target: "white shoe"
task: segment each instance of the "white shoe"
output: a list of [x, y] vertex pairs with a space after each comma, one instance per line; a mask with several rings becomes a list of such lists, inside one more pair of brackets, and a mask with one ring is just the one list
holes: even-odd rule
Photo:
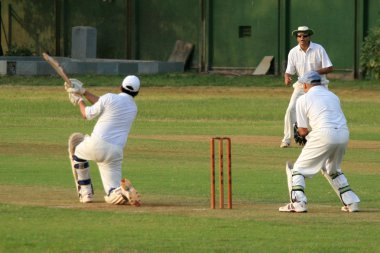
[[123, 194], [123, 190], [121, 186], [119, 187], [111, 190], [111, 191], [108, 195], [104, 196], [105, 202], [111, 204], [117, 205], [121, 205], [128, 204], [128, 197]]
[[280, 148], [288, 148], [290, 145], [290, 143], [289, 143], [282, 141], [284, 142], [281, 142]]
[[84, 185], [80, 187], [79, 194], [79, 201], [82, 203], [91, 203], [93, 200], [93, 189], [91, 184], [89, 185]]
[[141, 205], [140, 195], [128, 179], [125, 178], [121, 180], [121, 186], [122, 194], [128, 198], [128, 200], [129, 204], [137, 207]]
[[82, 203], [91, 203], [93, 200], [93, 194], [91, 193], [87, 193], [89, 194], [80, 195], [79, 197], [79, 201]]
[[302, 202], [293, 202], [295, 203], [290, 203], [286, 205], [279, 208], [279, 211], [282, 212], [295, 212], [300, 213], [307, 212], [307, 210], [306, 203]]
[[354, 203], [347, 205], [343, 206], [341, 209], [341, 211], [348, 212], [359, 212], [359, 204], [358, 202], [354, 202]]

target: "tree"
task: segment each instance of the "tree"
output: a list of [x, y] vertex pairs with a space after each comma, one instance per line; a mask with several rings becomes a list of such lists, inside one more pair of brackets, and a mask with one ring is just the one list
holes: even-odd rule
[[380, 27], [375, 27], [370, 30], [368, 35], [365, 39], [361, 49], [360, 64], [362, 70], [363, 76], [367, 79], [380, 79]]

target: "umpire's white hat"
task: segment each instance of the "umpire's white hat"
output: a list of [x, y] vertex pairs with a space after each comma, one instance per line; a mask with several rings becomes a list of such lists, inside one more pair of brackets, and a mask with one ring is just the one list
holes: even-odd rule
[[140, 82], [139, 78], [133, 75], [127, 75], [129, 76], [125, 77], [121, 85], [124, 89], [131, 92], [136, 93], [139, 91], [140, 87]]
[[305, 33], [311, 36], [312, 35], [314, 34], [314, 31], [308, 27], [306, 26], [299, 26], [298, 29], [293, 31], [292, 34], [293, 36], [297, 36], [298, 32], [299, 34], [300, 32]]

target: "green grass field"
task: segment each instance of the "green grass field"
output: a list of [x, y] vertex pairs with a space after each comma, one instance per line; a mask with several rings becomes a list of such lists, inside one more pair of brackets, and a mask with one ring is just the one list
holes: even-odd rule
[[[67, 153], [67, 138], [73, 132], [90, 133], [95, 122], [82, 120], [76, 107], [69, 103], [60, 79], [56, 77], [27, 78], [23, 77], [0, 77], [0, 252], [303, 252], [370, 252], [380, 252], [380, 197], [379, 193], [380, 171], [380, 115], [380, 87], [376, 82], [360, 81], [332, 81], [329, 88], [340, 96], [351, 132], [351, 141], [342, 166], [351, 186], [361, 198], [362, 212], [350, 214], [340, 212], [341, 205], [332, 189], [320, 174], [306, 181], [309, 213], [303, 214], [286, 214], [278, 212], [278, 207], [289, 201], [284, 167], [287, 160], [294, 161], [302, 149], [294, 145], [288, 149], [279, 149], [283, 128], [283, 116], [293, 88], [284, 88], [281, 78], [266, 78], [187, 74], [179, 75], [143, 76], [141, 93], [136, 99], [139, 109], [139, 114], [133, 126], [125, 153], [123, 172], [142, 194], [143, 205], [138, 208], [127, 206], [112, 206], [104, 203], [102, 186], [96, 164], [90, 163], [95, 192], [95, 203], [83, 205], [77, 201]], [[233, 197], [234, 209], [210, 210], [209, 153], [209, 141], [212, 136], [230, 136], [232, 141]], [[94, 77], [84, 76], [79, 78], [85, 81], [93, 92], [100, 95], [107, 92], [116, 92], [122, 77]]]

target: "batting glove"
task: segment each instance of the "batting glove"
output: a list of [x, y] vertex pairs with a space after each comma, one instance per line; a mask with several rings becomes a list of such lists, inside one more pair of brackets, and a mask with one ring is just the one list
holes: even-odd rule
[[82, 100], [83, 101], [82, 97], [78, 95], [75, 93], [69, 93], [69, 99], [71, 103], [75, 106], [79, 104]]
[[80, 81], [76, 79], [70, 79], [71, 83], [71, 85], [66, 82], [65, 81], [64, 86], [67, 92], [69, 93], [73, 93], [81, 95], [83, 95], [85, 92], [86, 91], [84, 87], [83, 89], [83, 83]]

